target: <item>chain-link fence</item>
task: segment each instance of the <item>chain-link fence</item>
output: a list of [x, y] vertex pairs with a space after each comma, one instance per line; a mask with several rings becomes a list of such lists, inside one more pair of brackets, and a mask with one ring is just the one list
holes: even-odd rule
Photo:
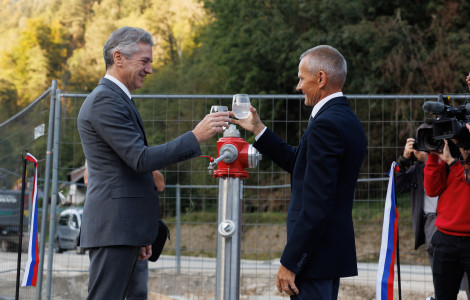
[[[218, 182], [207, 171], [209, 161], [205, 158], [198, 158], [182, 163], [171, 165], [161, 171], [165, 176], [166, 188], [160, 195], [161, 218], [170, 226], [171, 239], [166, 245], [163, 256], [155, 263], [149, 263], [149, 299], [213, 299], [215, 295], [215, 275], [216, 265]], [[342, 280], [339, 299], [375, 299], [376, 264], [379, 256], [384, 203], [387, 187], [386, 174], [392, 161], [402, 153], [407, 137], [414, 137], [416, 128], [426, 118], [422, 109], [423, 102], [437, 99], [437, 95], [347, 95], [353, 109], [363, 124], [368, 140], [368, 151], [362, 169], [356, 191], [353, 215], [356, 234], [356, 244], [359, 263], [359, 276]], [[279, 259], [286, 241], [285, 222], [290, 196], [290, 176], [269, 160], [264, 158], [255, 169], [249, 169], [250, 177], [245, 180], [242, 199], [242, 234], [240, 295], [242, 299], [289, 299], [276, 292], [275, 276], [279, 267]], [[52, 194], [53, 203], [50, 221], [54, 226], [61, 211], [82, 206], [85, 199], [85, 187], [83, 183], [84, 157], [75, 119], [87, 94], [56, 93], [57, 94], [56, 125], [57, 134], [54, 144], [54, 155]], [[192, 129], [209, 112], [212, 105], [225, 105], [231, 107], [232, 95], [133, 95], [144, 123], [148, 142], [152, 145], [164, 143]], [[43, 283], [39, 297], [50, 299], [85, 299], [87, 294], [88, 257], [69, 250], [53, 254], [54, 240], [49, 232], [43, 275], [51, 274], [52, 280]], [[414, 250], [409, 194], [398, 198], [399, 218], [402, 291], [404, 299], [422, 299], [434, 293], [430, 270], [424, 249]], [[291, 145], [297, 145], [306, 126], [311, 109], [304, 106], [302, 95], [250, 95], [252, 105], [256, 107], [264, 123]], [[216, 157], [216, 142], [219, 136], [202, 145], [202, 153]], [[19, 156], [23, 146], [12, 146], [8, 151], [2, 142], [0, 153]], [[0, 129], [1, 137], [13, 135], [15, 128], [2, 125]], [[240, 128], [242, 138], [253, 144], [254, 137]], [[452, 97], [459, 105], [466, 96], [456, 95]], [[37, 151], [45, 155], [45, 142]], [[9, 285], [0, 277], [0, 286]], [[53, 256], [51, 266], [46, 260]], [[4, 169], [3, 155], [0, 165]], [[32, 112], [35, 117], [41, 114]]]
[[[38, 161], [37, 167], [38, 171], [38, 196], [44, 206], [38, 205], [40, 211], [38, 224], [46, 224], [47, 218], [47, 201], [49, 192], [43, 188], [50, 183], [47, 175], [50, 170], [46, 170], [51, 153], [50, 149], [53, 127], [50, 127], [54, 114], [54, 99], [55, 81], [52, 86], [23, 110], [8, 120], [0, 124], [0, 239], [1, 245], [0, 274], [0, 299], [13, 299], [14, 296], [18, 296], [22, 299], [32, 299], [36, 296], [37, 288], [31, 287], [17, 288], [21, 283], [27, 259], [27, 250], [30, 237], [29, 235], [31, 223], [32, 193], [34, 173], [34, 165], [29, 163], [26, 170], [26, 179], [24, 207], [21, 207], [21, 196], [23, 165], [24, 157], [27, 152], [33, 154]], [[23, 209], [24, 216], [24, 226], [20, 229], [20, 214]], [[39, 237], [44, 240], [46, 236], [42, 234], [42, 229]], [[18, 261], [22, 262], [18, 271]]]

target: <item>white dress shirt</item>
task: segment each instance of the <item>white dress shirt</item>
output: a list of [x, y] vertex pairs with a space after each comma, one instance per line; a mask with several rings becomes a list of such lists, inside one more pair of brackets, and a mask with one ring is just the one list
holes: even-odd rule
[[129, 98], [130, 99], [132, 99], [131, 95], [129, 91], [126, 86], [117, 79], [114, 77], [108, 74], [107, 74], [103, 77], [113, 82], [121, 88], [126, 94]]

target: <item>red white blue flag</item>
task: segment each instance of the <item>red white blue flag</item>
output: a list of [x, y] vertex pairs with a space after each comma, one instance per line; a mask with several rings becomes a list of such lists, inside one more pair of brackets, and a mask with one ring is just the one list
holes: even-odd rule
[[35, 167], [34, 179], [32, 195], [33, 195], [32, 200], [33, 207], [30, 211], [30, 216], [32, 217], [30, 229], [30, 235], [28, 251], [28, 259], [26, 264], [25, 271], [22, 283], [22, 286], [36, 286], [37, 277], [38, 273], [39, 257], [38, 236], [38, 228], [37, 224], [38, 212], [37, 206], [38, 202], [37, 187], [37, 160], [34, 156], [27, 152], [25, 159], [34, 163]]
[[394, 272], [395, 260], [397, 244], [398, 222], [398, 212], [396, 204], [395, 192], [394, 171], [396, 164], [394, 161], [389, 172], [389, 180], [385, 204], [381, 248], [378, 266], [376, 285], [376, 300], [393, 300]]

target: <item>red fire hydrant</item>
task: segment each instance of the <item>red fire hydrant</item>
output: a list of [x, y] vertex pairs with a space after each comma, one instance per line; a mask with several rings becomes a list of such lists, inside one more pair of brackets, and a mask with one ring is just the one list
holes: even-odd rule
[[[209, 173], [213, 175], [214, 178], [227, 177], [235, 177], [243, 179], [250, 177], [246, 168], [253, 168], [257, 166], [258, 161], [262, 159], [262, 155], [250, 144], [240, 137], [240, 132], [233, 123], [224, 132], [224, 136], [217, 141], [217, 159], [211, 160], [209, 167]], [[214, 169], [218, 164], [218, 167], [215, 171]]]

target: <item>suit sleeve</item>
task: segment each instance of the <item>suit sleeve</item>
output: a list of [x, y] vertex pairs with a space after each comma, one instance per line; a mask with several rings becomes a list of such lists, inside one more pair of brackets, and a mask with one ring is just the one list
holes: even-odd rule
[[257, 149], [264, 155], [268, 157], [286, 171], [290, 173], [292, 172], [292, 166], [295, 154], [295, 148], [290, 146], [283, 140], [278, 136], [272, 132], [268, 127], [260, 138], [252, 145]]
[[333, 208], [335, 204], [338, 178], [341, 176], [340, 165], [341, 157], [345, 150], [345, 145], [343, 139], [341, 139], [341, 129], [332, 121], [325, 118], [314, 121], [303, 143], [307, 143], [307, 161], [306, 170], [303, 183], [303, 191], [302, 208], [299, 213], [292, 233], [288, 240], [281, 258], [282, 265], [298, 275], [304, 265], [299, 262], [309, 258], [316, 249], [321, 246], [319, 241], [325, 233], [327, 226], [331, 219]]
[[188, 132], [177, 138], [171, 141], [161, 145], [150, 147], [145, 144], [143, 135], [135, 121], [131, 116], [135, 114], [129, 106], [113, 97], [104, 95], [96, 99], [93, 105], [93, 110], [91, 120], [92, 126], [97, 133], [113, 150], [123, 161], [137, 172], [142, 173], [151, 171], [163, 168], [171, 164], [192, 158], [201, 154], [200, 148], [196, 138], [192, 132]]

